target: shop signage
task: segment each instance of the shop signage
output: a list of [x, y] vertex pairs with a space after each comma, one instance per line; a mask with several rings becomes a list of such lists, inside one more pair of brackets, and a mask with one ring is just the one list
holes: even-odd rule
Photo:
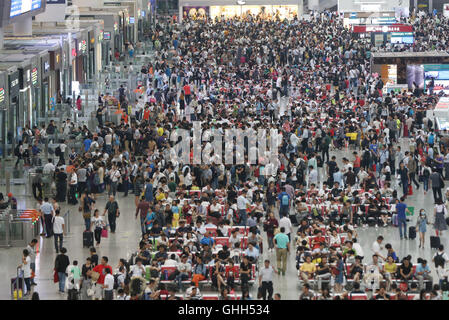
[[103, 39], [106, 40], [110, 40], [111, 38], [111, 33], [109, 32], [103, 32]]
[[31, 80], [33, 85], [36, 85], [38, 81], [38, 70], [36, 67], [31, 70]]
[[4, 88], [0, 88], [0, 104], [3, 104], [5, 100], [5, 92]]
[[31, 79], [31, 70], [27, 69], [29, 70], [26, 70], [26, 82], [29, 83]]
[[73, 48], [72, 51], [72, 57], [76, 57], [77, 55], [76, 48]]
[[9, 75], [9, 97], [11, 98], [17, 96], [19, 93], [20, 88], [19, 77], [19, 71], [17, 71]]
[[385, 33], [392, 32], [413, 32], [413, 27], [410, 25], [397, 24], [393, 24], [391, 25], [361, 25], [353, 26], [353, 32], [356, 33], [362, 33], [381, 32]]
[[87, 49], [87, 42], [86, 40], [82, 40], [78, 45], [78, 52], [80, 52], [85, 53]]
[[114, 31], [118, 31], [119, 27], [118, 22], [114, 22]]
[[47, 4], [65, 4], [66, 2], [66, 0], [47, 0], [47, 2], [46, 0]]
[[49, 61], [45, 61], [44, 64], [44, 73], [46, 73], [50, 71], [50, 65]]
[[13, 79], [10, 83], [10, 88], [12, 89], [19, 84], [19, 79], [17, 78], [15, 79]]
[[135, 18], [133, 17], [129, 17], [129, 24], [134, 24], [135, 22]]
[[101, 41], [105, 38], [104, 37], [103, 32], [104, 34], [103, 30], [99, 33], [98, 40]]

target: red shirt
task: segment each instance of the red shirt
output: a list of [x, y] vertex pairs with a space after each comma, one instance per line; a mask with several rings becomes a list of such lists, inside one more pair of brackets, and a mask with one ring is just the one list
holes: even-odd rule
[[353, 164], [353, 167], [356, 168], [360, 168], [360, 164], [361, 160], [359, 156], [357, 156]]
[[185, 95], [189, 95], [191, 94], [191, 90], [189, 85], [186, 85], [183, 87]]
[[104, 266], [102, 264], [98, 265], [92, 270], [99, 273], [100, 274], [99, 278], [97, 282], [99, 284], [104, 284], [104, 279], [106, 274], [104, 270], [105, 268], [109, 268], [112, 275], [112, 267], [108, 265]]

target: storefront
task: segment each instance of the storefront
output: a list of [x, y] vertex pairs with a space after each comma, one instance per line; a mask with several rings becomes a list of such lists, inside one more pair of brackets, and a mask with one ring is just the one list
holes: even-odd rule
[[96, 45], [95, 32], [96, 31], [92, 30], [88, 32], [88, 40], [87, 47], [88, 47], [86, 55], [87, 55], [88, 64], [87, 73], [87, 78], [89, 79], [93, 79], [95, 75], [95, 55]]
[[20, 92], [19, 72], [15, 66], [15, 71], [9, 73], [8, 78], [8, 85], [9, 103], [8, 114], [6, 118], [5, 126], [7, 131], [7, 154], [11, 156], [16, 143], [15, 138], [21, 135], [20, 112], [20, 106], [19, 102]]
[[74, 75], [73, 80], [82, 83], [87, 83], [88, 59], [88, 47], [87, 40], [85, 37], [81, 37], [76, 40], [76, 51], [72, 50], [72, 56], [74, 53], [75, 58], [72, 62], [72, 66]]
[[27, 60], [20, 64], [18, 69], [19, 73], [20, 96], [19, 99], [19, 112], [18, 116], [19, 118], [20, 126], [27, 124], [32, 127], [32, 126], [37, 124], [35, 116], [33, 119], [32, 109], [33, 105], [33, 95], [32, 82], [31, 71], [32, 67], [31, 65], [31, 61]]
[[51, 92], [51, 99], [53, 98], [55, 101], [55, 103], [58, 103], [58, 97], [62, 90], [62, 84], [61, 86], [62, 78], [62, 61], [63, 57], [61, 48], [56, 50], [50, 51], [50, 72], [51, 86], [53, 90]]
[[8, 111], [7, 90], [7, 81], [5, 72], [0, 72], [0, 157], [6, 157], [6, 152], [3, 151], [6, 150], [6, 145], [7, 141], [6, 136], [7, 135], [6, 124], [7, 124], [6, 119], [8, 114], [7, 109]]
[[52, 79], [51, 74], [50, 56], [48, 52], [41, 56], [41, 105], [39, 118], [45, 119], [50, 109], [50, 99], [53, 95]]

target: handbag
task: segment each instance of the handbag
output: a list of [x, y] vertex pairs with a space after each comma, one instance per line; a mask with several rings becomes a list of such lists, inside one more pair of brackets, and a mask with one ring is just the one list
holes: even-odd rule
[[54, 283], [58, 283], [59, 282], [59, 278], [58, 273], [56, 270], [56, 269], [55, 267], [54, 272], [53, 279]]
[[101, 235], [102, 238], [107, 238], [108, 236], [108, 230], [105, 226], [102, 230]]

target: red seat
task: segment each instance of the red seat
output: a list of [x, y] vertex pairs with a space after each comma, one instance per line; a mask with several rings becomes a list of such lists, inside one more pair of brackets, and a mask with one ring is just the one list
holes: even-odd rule
[[219, 299], [218, 295], [203, 295], [202, 300], [219, 300]]
[[219, 237], [215, 238], [215, 241], [216, 245], [220, 245], [229, 247], [229, 238], [227, 237]]
[[216, 227], [214, 228], [206, 228], [206, 230], [208, 233], [209, 231], [212, 237], [216, 237], [217, 235], [217, 229]]
[[368, 298], [366, 294], [351, 294], [350, 296], [350, 300], [368, 300]]
[[163, 275], [164, 279], [164, 280], [168, 280], [168, 277], [173, 273], [176, 271], [177, 267], [173, 266], [161, 266], [161, 275]]

